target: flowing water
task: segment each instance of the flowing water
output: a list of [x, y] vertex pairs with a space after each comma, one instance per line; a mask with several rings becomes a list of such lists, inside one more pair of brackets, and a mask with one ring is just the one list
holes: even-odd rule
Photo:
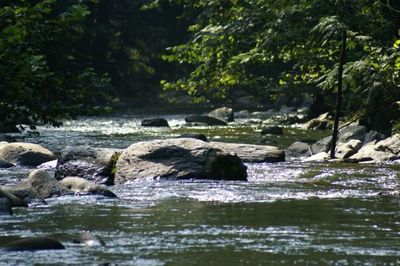
[[[39, 204], [25, 208], [14, 208], [14, 216], [0, 216], [0, 246], [14, 239], [31, 236], [50, 236], [59, 240], [66, 246], [66, 250], [29, 252], [0, 252], [0, 265], [99, 265], [103, 264], [118, 265], [400, 265], [400, 188], [399, 165], [361, 165], [302, 163], [297, 160], [274, 164], [248, 164], [249, 182], [225, 181], [151, 181], [135, 182], [110, 188], [120, 197], [116, 200], [103, 199], [92, 196], [63, 197], [47, 200], [47, 205]], [[76, 121], [67, 121], [62, 128], [39, 128], [41, 135], [24, 135], [24, 141], [39, 143], [57, 152], [69, 145], [86, 145], [98, 147], [126, 147], [135, 141], [176, 136], [183, 132], [200, 132], [208, 134], [214, 140], [255, 143], [259, 135], [256, 126], [239, 125], [220, 128], [181, 128], [182, 116], [168, 116], [172, 129], [144, 129], [139, 126], [141, 117], [126, 117], [115, 118], [82, 118]], [[285, 130], [285, 136], [273, 139], [278, 146], [284, 146], [296, 139], [311, 140], [319, 136], [289, 128]], [[15, 183], [26, 177], [30, 169], [16, 167], [0, 171], [0, 184]], [[86, 230], [100, 237], [106, 242], [105, 246], [84, 246], [71, 242], [75, 236]]]

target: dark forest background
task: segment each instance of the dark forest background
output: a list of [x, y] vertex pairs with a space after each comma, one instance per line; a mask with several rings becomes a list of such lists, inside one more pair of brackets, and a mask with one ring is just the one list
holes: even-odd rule
[[59, 124], [60, 119], [86, 114], [99, 114], [131, 108], [143, 108], [151, 106], [172, 106], [178, 108], [192, 103], [219, 104], [252, 108], [299, 104], [304, 98], [312, 101], [311, 116], [334, 110], [341, 37], [343, 30], [348, 34], [346, 63], [344, 67], [344, 95], [343, 116], [349, 119], [357, 118], [369, 128], [387, 133], [400, 128], [399, 104], [400, 100], [400, 2], [393, 0], [223, 0], [114, 0], [67, 0], [63, 1], [49, 0], [2, 0], [0, 4], [0, 119], [3, 129], [21, 123], [31, 125], [39, 123]]

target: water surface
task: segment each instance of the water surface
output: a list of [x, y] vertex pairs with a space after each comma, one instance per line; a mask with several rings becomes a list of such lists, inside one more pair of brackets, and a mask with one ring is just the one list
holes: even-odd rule
[[[49, 200], [47, 205], [37, 205], [27, 208], [14, 208], [14, 216], [0, 216], [0, 246], [9, 241], [23, 237], [48, 235], [58, 239], [66, 246], [66, 250], [30, 252], [0, 252], [0, 265], [63, 265], [67, 264], [94, 265], [109, 263], [116, 265], [355, 265], [398, 265], [400, 261], [400, 180], [397, 165], [379, 165], [315, 164], [291, 161], [277, 164], [248, 164], [249, 181], [149, 181], [135, 182], [110, 188], [119, 196], [119, 200], [108, 200], [90, 196], [64, 197]], [[26, 136], [24, 140], [43, 144], [53, 150], [60, 151], [64, 146], [85, 144], [98, 147], [126, 147], [136, 141], [178, 135], [186, 130], [206, 132], [212, 140], [256, 142], [260, 128], [251, 126], [220, 128], [184, 128], [182, 116], [168, 117], [173, 129], [144, 129], [140, 127], [140, 117], [100, 118], [86, 118], [76, 121], [69, 121], [61, 128], [40, 128], [41, 136]], [[72, 242], [73, 237], [85, 230], [103, 238], [107, 246], [83, 246]], [[0, 184], [15, 183], [24, 178], [30, 169], [16, 167], [8, 170], [0, 170]], [[294, 139], [310, 138], [310, 134], [293, 129], [285, 129], [286, 136], [274, 139], [281, 146]]]

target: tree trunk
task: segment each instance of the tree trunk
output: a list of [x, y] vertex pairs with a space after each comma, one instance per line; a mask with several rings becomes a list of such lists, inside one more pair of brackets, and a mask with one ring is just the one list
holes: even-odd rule
[[342, 33], [342, 41], [340, 55], [339, 63], [338, 76], [338, 87], [337, 96], [336, 109], [334, 125], [332, 137], [332, 141], [330, 153], [330, 158], [333, 159], [335, 158], [335, 152], [338, 133], [338, 129], [341, 110], [342, 101], [343, 83], [343, 67], [345, 62], [346, 54], [346, 49], [347, 33], [345, 29]]

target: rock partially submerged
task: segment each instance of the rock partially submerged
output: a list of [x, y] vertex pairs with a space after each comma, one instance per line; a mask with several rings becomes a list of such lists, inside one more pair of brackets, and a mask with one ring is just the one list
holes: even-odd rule
[[145, 119], [141, 121], [141, 125], [144, 127], [169, 127], [168, 121], [166, 119], [162, 118], [151, 118], [149, 119]]
[[116, 167], [115, 184], [121, 184], [133, 180], [162, 178], [163, 179], [192, 179], [190, 178], [203, 179], [232, 180], [247, 180], [247, 176], [246, 167], [237, 155], [224, 151], [213, 145], [196, 139], [182, 138], [178, 138], [135, 143], [123, 151], [117, 162]]
[[6, 193], [9, 193], [22, 200], [26, 202], [36, 198], [43, 199], [54, 197], [67, 195], [71, 195], [74, 193], [58, 181], [49, 173], [46, 170], [40, 169], [36, 170], [33, 170], [29, 175], [27, 179], [18, 184], [14, 185], [4, 186], [0, 187], [1, 190]]
[[10, 200], [8, 198], [4, 198], [0, 197], [0, 215], [11, 215], [12, 213], [12, 206]]
[[30, 182], [27, 179], [22, 181], [18, 184], [9, 185], [5, 186], [1, 186], [0, 189], [4, 192], [8, 193], [17, 197], [25, 202], [35, 198], [35, 193], [34, 195], [33, 189]]
[[4, 186], [0, 187], [0, 198], [7, 198], [12, 204], [12, 206], [27, 206], [26, 202], [35, 199], [44, 199], [54, 197], [69, 195], [80, 194], [99, 195], [107, 197], [116, 198], [116, 195], [104, 186], [95, 183], [78, 177], [67, 177], [60, 181], [56, 180], [50, 173], [43, 169], [36, 170], [33, 170], [29, 175], [27, 179], [16, 185]]
[[81, 194], [97, 195], [101, 195], [106, 197], [117, 198], [117, 196], [106, 187], [87, 180], [79, 177], [66, 177], [60, 181], [64, 186], [76, 193]]
[[8, 243], [1, 248], [2, 251], [28, 251], [49, 250], [56, 250], [65, 249], [65, 248], [58, 240], [48, 237], [28, 237], [30, 238], [25, 238]]
[[7, 161], [0, 159], [0, 168], [9, 168], [14, 166], [15, 165]]
[[278, 162], [285, 161], [285, 155], [284, 151], [274, 146], [261, 145], [241, 144], [233, 143], [211, 142], [212, 145], [226, 152], [230, 153], [234, 153], [238, 155], [242, 160], [244, 162], [260, 163], [263, 162]]
[[117, 149], [99, 148], [93, 148], [85, 146], [77, 146], [75, 147], [71, 147], [63, 152], [56, 168], [55, 177], [60, 180], [68, 176], [75, 176], [99, 183], [103, 183], [111, 186], [114, 182], [114, 167], [118, 157], [122, 150]]
[[214, 117], [208, 116], [197, 115], [193, 115], [185, 118], [186, 123], [188, 123], [198, 125], [217, 126], [226, 126], [227, 124], [226, 122], [220, 119]]
[[26, 207], [27, 205], [27, 203], [22, 199], [12, 193], [11, 193], [0, 188], [0, 198], [3, 198], [8, 200], [12, 208], [13, 207]]
[[[381, 140], [383, 138], [382, 134], [375, 132], [366, 132], [365, 127], [363, 126], [350, 126], [339, 132], [337, 145], [335, 151], [335, 159], [344, 161], [357, 163], [362, 162], [379, 163], [391, 161], [398, 161], [400, 158], [400, 134], [396, 134], [388, 138]], [[331, 137], [326, 137], [310, 146], [311, 156], [304, 161], [320, 161], [329, 160], [329, 154], [331, 143]]]
[[82, 232], [84, 233], [80, 233], [77, 237], [73, 239], [73, 242], [77, 244], [82, 244], [88, 246], [104, 246], [106, 245], [103, 239], [89, 232]]
[[208, 113], [208, 116], [216, 118], [222, 120], [226, 122], [233, 122], [234, 120], [234, 113], [232, 108], [226, 107], [220, 107]]
[[207, 142], [208, 142], [208, 141], [207, 137], [203, 134], [199, 133], [185, 133], [180, 135], [180, 138], [192, 138], [200, 140]]
[[67, 195], [71, 195], [72, 191], [70, 190], [64, 185], [57, 180], [46, 171], [42, 169], [38, 169], [31, 172], [28, 177], [28, 180], [32, 187], [33, 192], [35, 197], [43, 199], [47, 198]]
[[283, 135], [283, 128], [279, 126], [269, 126], [264, 128], [263, 128], [261, 132], [261, 135]]
[[387, 161], [392, 161], [396, 160], [400, 158], [400, 134], [396, 134], [384, 140], [371, 142], [365, 145], [355, 154], [349, 158], [353, 162], [372, 162], [379, 163]]
[[17, 142], [13, 142], [15, 143], [11, 143], [5, 144], [0, 146], [0, 159], [10, 163], [25, 166], [37, 166], [45, 162], [52, 161], [57, 157], [49, 150], [37, 144]]

